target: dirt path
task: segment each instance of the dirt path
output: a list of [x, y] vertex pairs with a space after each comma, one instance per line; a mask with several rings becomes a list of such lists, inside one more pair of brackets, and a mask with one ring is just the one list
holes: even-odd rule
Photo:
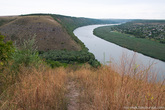
[[76, 89], [76, 85], [74, 81], [70, 81], [69, 83], [68, 81], [68, 86], [67, 87], [68, 91], [67, 98], [69, 101], [68, 105], [67, 110], [79, 110], [80, 106], [79, 107], [79, 102], [78, 97], [79, 99], [79, 94], [80, 94], [77, 88]]

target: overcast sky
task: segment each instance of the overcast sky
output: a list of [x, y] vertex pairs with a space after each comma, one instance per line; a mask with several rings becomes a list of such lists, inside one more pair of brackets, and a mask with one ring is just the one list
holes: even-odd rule
[[165, 0], [1, 0], [0, 7], [0, 16], [9, 15], [18, 15], [22, 14], [39, 13], [48, 13], [66, 15], [78, 17], [100, 18], [113, 18], [142, 19], [165, 19]]

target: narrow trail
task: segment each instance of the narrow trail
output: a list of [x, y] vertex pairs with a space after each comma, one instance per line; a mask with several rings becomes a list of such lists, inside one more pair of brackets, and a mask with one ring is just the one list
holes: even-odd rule
[[67, 85], [68, 93], [66, 96], [68, 100], [69, 98], [69, 104], [68, 102], [67, 110], [79, 110], [80, 106], [79, 105], [79, 99], [78, 99], [80, 94], [77, 88], [76, 89], [76, 85], [74, 81], [70, 81], [69, 83], [68, 81], [68, 87]]

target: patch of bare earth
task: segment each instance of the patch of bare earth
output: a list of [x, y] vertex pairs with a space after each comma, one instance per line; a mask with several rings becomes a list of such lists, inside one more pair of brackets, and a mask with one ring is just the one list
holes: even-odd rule
[[67, 110], [79, 110], [80, 106], [79, 105], [79, 96], [80, 94], [78, 88], [76, 88], [76, 85], [74, 81], [70, 81], [69, 83], [68, 81], [68, 87], [67, 85], [68, 93], [66, 96], [69, 101], [68, 104]]

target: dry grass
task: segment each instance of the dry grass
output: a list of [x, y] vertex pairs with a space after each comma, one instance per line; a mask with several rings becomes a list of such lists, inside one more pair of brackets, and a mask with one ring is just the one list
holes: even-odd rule
[[148, 69], [152, 67], [143, 68], [133, 65], [134, 60], [130, 60], [132, 61], [126, 63], [126, 62], [122, 61], [120, 67], [116, 68], [122, 70], [120, 75], [114, 71], [118, 71], [119, 70], [114, 70], [114, 66], [105, 66], [98, 69], [99, 70], [82, 69], [76, 72], [74, 77], [78, 83], [77, 88], [78, 86], [81, 92], [80, 99], [80, 108], [83, 110], [87, 110], [85, 109], [92, 110], [122, 110], [126, 107], [157, 107], [157, 108], [161, 107], [165, 107], [165, 88], [164, 81], [162, 82], [156, 82], [156, 75], [148, 70]]
[[[76, 89], [76, 94], [80, 94], [74, 98], [74, 93], [72, 98], [76, 100], [76, 106], [81, 110], [122, 110], [126, 107], [165, 107], [165, 87], [164, 82], [156, 82], [156, 75], [148, 70], [152, 67], [143, 68], [141, 66], [137, 66], [134, 62], [136, 61], [132, 60], [127, 61], [122, 59], [120, 67], [116, 67], [111, 65], [109, 66], [105, 66], [95, 69], [88, 67], [84, 67], [74, 70], [70, 68], [57, 68], [53, 70], [51, 69], [42, 69], [42, 67], [39, 69], [31, 69], [31, 70], [22, 67], [22, 72], [19, 72], [23, 75], [19, 75], [19, 81], [13, 85], [8, 88], [4, 93], [0, 95], [0, 109], [5, 110], [10, 110], [8, 109], [17, 110], [15, 109], [24, 110], [51, 110], [67, 109], [67, 105], [69, 100], [67, 96], [68, 91], [66, 86], [71, 82], [75, 84], [72, 89]], [[120, 72], [122, 74], [118, 74], [116, 71]], [[69, 89], [69, 93], [73, 92]], [[72, 104], [74, 101], [72, 100]]]
[[25, 68], [22, 68], [22, 75], [19, 76], [20, 81], [19, 81], [13, 85], [6, 91], [0, 96], [0, 110], [8, 110], [10, 109], [15, 110], [19, 109], [20, 110], [60, 110], [66, 109], [66, 101], [65, 97], [67, 76], [65, 69], [61, 68], [59, 68], [55, 70], [51, 70], [49, 69], [45, 70], [39, 69], [40, 70], [36, 69], [29, 70]]

